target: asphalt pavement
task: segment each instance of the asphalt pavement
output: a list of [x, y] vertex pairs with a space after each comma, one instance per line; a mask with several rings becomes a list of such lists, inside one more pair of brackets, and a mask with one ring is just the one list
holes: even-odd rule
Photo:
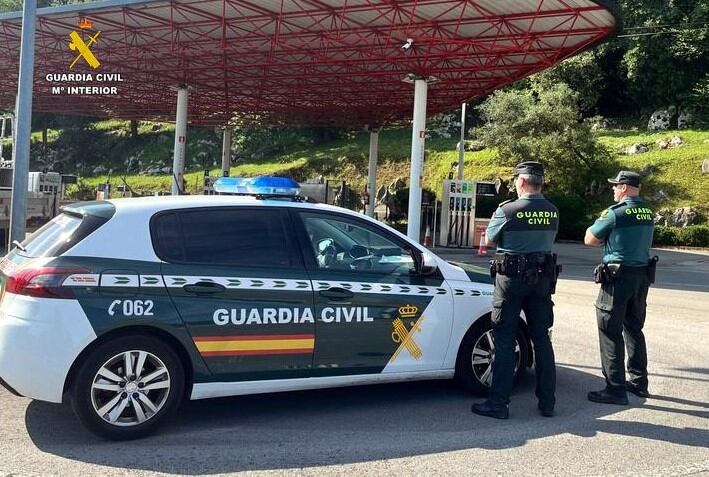
[[[555, 296], [555, 325], [553, 334], [558, 366], [557, 416], [545, 419], [537, 413], [534, 395], [534, 373], [530, 370], [512, 397], [511, 418], [506, 422], [475, 416], [469, 410], [474, 399], [450, 382], [423, 382], [238, 397], [188, 403], [176, 417], [156, 435], [139, 441], [116, 443], [99, 440], [81, 428], [69, 408], [18, 398], [0, 390], [0, 476], [51, 475], [153, 475], [164, 474], [207, 475], [243, 472], [255, 475], [360, 475], [609, 476], [709, 476], [709, 255], [662, 250], [657, 285], [650, 290], [646, 334], [648, 343], [651, 398], [643, 399], [630, 395], [631, 406], [600, 405], [586, 401], [585, 392], [603, 387], [598, 355], [598, 342], [593, 303], [598, 288], [587, 278], [599, 252], [564, 243], [558, 249], [565, 271]], [[470, 251], [442, 251], [443, 256], [482, 264]]]

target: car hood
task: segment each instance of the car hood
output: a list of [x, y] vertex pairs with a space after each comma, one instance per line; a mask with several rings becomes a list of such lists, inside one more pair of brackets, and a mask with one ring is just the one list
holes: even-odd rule
[[466, 274], [472, 282], [491, 284], [493, 284], [493, 280], [490, 276], [488, 269], [479, 266], [453, 261], [449, 261], [449, 263], [462, 269]]

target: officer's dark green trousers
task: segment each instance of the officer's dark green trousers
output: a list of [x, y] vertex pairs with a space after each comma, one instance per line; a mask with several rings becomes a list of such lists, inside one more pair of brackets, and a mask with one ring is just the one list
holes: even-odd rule
[[645, 339], [642, 331], [646, 315], [646, 301], [649, 285], [646, 267], [622, 267], [613, 282], [602, 284], [596, 304], [602, 369], [606, 380], [607, 391], [619, 394], [625, 394], [625, 374], [624, 365], [626, 344], [628, 356], [627, 368], [630, 382], [646, 390], [648, 385], [647, 370], [647, 355]]
[[553, 323], [553, 304], [550, 293], [550, 277], [541, 277], [536, 285], [528, 285], [522, 277], [509, 277], [498, 274], [494, 291], [492, 320], [493, 324], [493, 337], [495, 348], [495, 356], [492, 368], [493, 375], [489, 400], [492, 405], [508, 405], [514, 378], [515, 354], [515, 338], [521, 310], [524, 310], [534, 347], [536, 375], [536, 394], [541, 407], [553, 409], [555, 402], [555, 388], [556, 378], [554, 353], [549, 336], [549, 330]]

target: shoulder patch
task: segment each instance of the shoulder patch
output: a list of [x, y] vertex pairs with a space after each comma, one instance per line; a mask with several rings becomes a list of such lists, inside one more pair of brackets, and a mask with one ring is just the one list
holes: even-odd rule
[[606, 208], [608, 209], [604, 209], [600, 214], [600, 218], [604, 218], [609, 213], [610, 209], [611, 208]]

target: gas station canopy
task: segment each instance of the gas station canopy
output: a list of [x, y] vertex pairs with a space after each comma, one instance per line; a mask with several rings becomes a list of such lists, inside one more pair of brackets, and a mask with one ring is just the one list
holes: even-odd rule
[[[289, 125], [375, 126], [412, 117], [413, 87], [407, 80], [426, 78], [429, 82], [427, 106], [428, 115], [447, 110], [550, 66], [604, 39], [619, 27], [619, 16], [614, 4], [604, 0], [410, 0], [175, 0], [171, 1], [113, 0], [37, 10], [33, 110], [69, 114], [168, 121], [175, 120], [175, 86], [186, 86], [190, 88], [189, 118], [192, 125], [256, 124]], [[0, 108], [14, 108], [17, 85], [21, 27], [21, 13], [0, 14]], [[101, 65], [94, 70], [82, 57], [69, 69], [78, 52], [68, 48], [76, 31]], [[53, 87], [87, 86], [116, 87], [117, 94], [63, 94]], [[62, 80], [62, 74], [92, 73], [93, 81]], [[97, 74], [103, 75], [100, 83], [95, 82]]]

